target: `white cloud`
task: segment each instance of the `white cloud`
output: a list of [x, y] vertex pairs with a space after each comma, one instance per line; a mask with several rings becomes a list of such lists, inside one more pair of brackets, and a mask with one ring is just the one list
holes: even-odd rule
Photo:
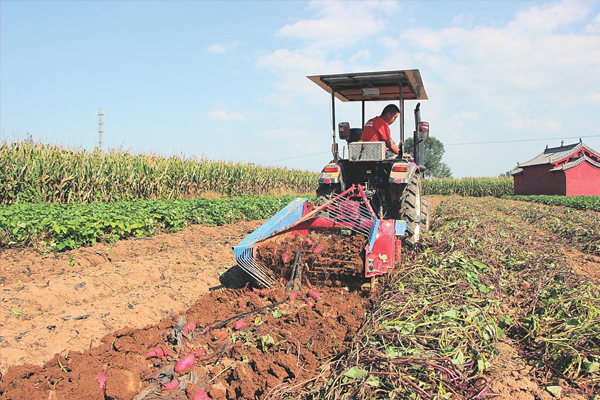
[[562, 129], [562, 123], [551, 117], [541, 116], [534, 118], [523, 117], [519, 112], [513, 112], [509, 114], [509, 118], [507, 121], [507, 126], [511, 129], [517, 131], [538, 132], [546, 135], [559, 133]]
[[549, 132], [557, 133], [562, 131], [562, 125], [559, 121], [553, 120], [551, 120], [546, 122], [546, 126]]
[[600, 93], [593, 93], [587, 96], [588, 101], [593, 102], [600, 102]]
[[[509, 111], [516, 110], [524, 104], [529, 106], [545, 102], [564, 102], [565, 96], [600, 86], [600, 36], [563, 32], [566, 27], [583, 22], [590, 8], [584, 3], [572, 0], [566, 0], [562, 2], [534, 6], [517, 14], [516, 18], [503, 27], [478, 26], [472, 29], [457, 27], [435, 30], [428, 28], [409, 29], [401, 34], [406, 42], [410, 43], [422, 53], [419, 57], [428, 68], [436, 71], [446, 84], [445, 90], [456, 96], [468, 93], [485, 107]], [[580, 94], [575, 101], [584, 102], [584, 96]]]
[[209, 52], [218, 53], [224, 53], [228, 50], [223, 45], [219, 43], [215, 43], [207, 48], [207, 49]]
[[462, 13], [455, 16], [454, 17], [452, 21], [452, 25], [455, 26], [470, 26], [474, 25], [477, 19], [477, 16], [472, 14], [466, 14]]
[[207, 51], [214, 53], [221, 54], [231, 50], [238, 44], [237, 42], [233, 42], [229, 44], [216, 43], [212, 45], [207, 48]]
[[350, 57], [350, 61], [353, 63], [361, 59], [367, 60], [368, 61], [370, 57], [370, 53], [369, 50], [361, 50], [359, 51]]
[[382, 45], [391, 49], [398, 49], [400, 45], [400, 40], [395, 38], [392, 38], [388, 36], [381, 36], [376, 40]]
[[[295, 48], [281, 48], [258, 58], [255, 65], [259, 68], [266, 68], [279, 74], [280, 80], [273, 84], [278, 91], [261, 97], [261, 101], [275, 104], [285, 107], [292, 105], [298, 95], [321, 91], [314, 84], [307, 80], [305, 76], [324, 74], [342, 73], [351, 70], [368, 70], [371, 66], [364, 66], [371, 58], [371, 51], [359, 47], [347, 56], [331, 57], [332, 52], [340, 53], [361, 40], [369, 38], [384, 30], [389, 23], [387, 13], [398, 10], [397, 2], [384, 1], [310, 1], [307, 10], [315, 12], [315, 17], [302, 19], [284, 26], [277, 31], [277, 36], [299, 40]], [[306, 96], [302, 99], [307, 103], [317, 102], [320, 96]]]
[[526, 10], [519, 12], [515, 20], [508, 25], [509, 30], [515, 29], [519, 31], [524, 31], [549, 32], [555, 29], [584, 19], [590, 11], [590, 7], [589, 3], [578, 0], [562, 0], [564, 1], [544, 4], [540, 6], [536, 5]]
[[228, 113], [225, 111], [221, 109], [216, 109], [218, 110], [213, 110], [208, 113], [207, 112], [207, 117], [211, 119], [224, 120], [245, 120], [244, 116], [242, 114], [234, 112], [235, 113]]
[[586, 26], [585, 25], [584, 31], [589, 34], [600, 34], [600, 14], [598, 14], [591, 23]]
[[314, 46], [332, 46], [347, 47], [364, 38], [380, 32], [386, 28], [387, 20], [378, 16], [384, 14], [382, 10], [390, 10], [398, 8], [396, 3], [387, 1], [370, 1], [366, 2], [356, 1], [335, 1], [331, 2], [317, 1], [312, 1], [308, 8], [317, 9], [318, 18], [312, 19], [302, 19], [292, 24], [287, 24], [278, 31], [278, 35], [309, 41]]
[[[331, 61], [327, 61], [327, 54], [323, 50], [312, 48], [307, 49], [299, 49], [291, 51], [287, 49], [279, 49], [270, 54], [261, 57], [256, 61], [256, 66], [269, 69], [279, 74], [281, 79], [272, 84], [275, 87], [276, 91], [260, 98], [261, 102], [277, 105], [281, 107], [287, 107], [292, 105], [298, 95], [305, 94], [311, 94], [321, 90], [305, 77], [326, 73], [333, 73], [344, 72], [344, 62], [337, 60]], [[315, 101], [314, 96], [306, 96], [305, 100], [309, 102]]]
[[266, 67], [278, 71], [311, 71], [318, 70], [326, 64], [325, 60], [325, 55], [322, 51], [308, 50], [301, 50], [291, 51], [287, 49], [278, 49], [272, 53], [259, 58], [256, 64], [259, 67]]

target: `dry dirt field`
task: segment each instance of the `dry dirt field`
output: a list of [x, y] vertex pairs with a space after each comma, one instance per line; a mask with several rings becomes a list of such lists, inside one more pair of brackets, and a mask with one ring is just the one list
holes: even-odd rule
[[[192, 226], [176, 233], [93, 246], [61, 254], [39, 254], [29, 250], [0, 250], [0, 399], [202, 399], [205, 392], [213, 399], [257, 399], [277, 398], [277, 389], [283, 381], [290, 385], [312, 379], [327, 379], [329, 372], [321, 363], [347, 348], [377, 293], [348, 292], [343, 288], [316, 287], [325, 299], [308, 305], [310, 296], [306, 289], [294, 300], [287, 300], [283, 288], [261, 293], [245, 286], [250, 278], [234, 264], [231, 248], [264, 221], [251, 221], [219, 227]], [[553, 399], [552, 395], [540, 388], [530, 373], [531, 369], [516, 353], [509, 340], [499, 343], [500, 355], [490, 370], [491, 392], [501, 399]], [[164, 351], [179, 351], [178, 358], [195, 352], [196, 365], [185, 370], [186, 378], [173, 371], [173, 357], [146, 357], [158, 347]], [[579, 272], [600, 281], [600, 266], [597, 257], [571, 250]], [[244, 337], [241, 329], [233, 324], [240, 320], [254, 332], [252, 337]], [[265, 306], [266, 312], [228, 319], [240, 313]], [[164, 390], [174, 382], [180, 386], [175, 390]], [[588, 397], [572, 394], [564, 398], [583, 399]], [[441, 202], [441, 198], [433, 198], [432, 209]]]
[[[231, 247], [259, 225], [261, 220], [220, 227], [193, 226], [172, 234], [163, 234], [150, 238], [127, 240], [108, 245], [101, 244], [64, 253], [42, 255], [30, 250], [3, 250], [0, 254], [2, 315], [0, 325], [2, 340], [0, 344], [0, 372], [5, 373], [10, 366], [29, 363], [40, 365], [58, 353], [69, 351], [83, 351], [97, 346], [105, 335], [126, 327], [141, 328], [188, 309], [212, 289], [228, 285], [228, 270], [234, 263]], [[243, 273], [236, 268], [233, 272]]]

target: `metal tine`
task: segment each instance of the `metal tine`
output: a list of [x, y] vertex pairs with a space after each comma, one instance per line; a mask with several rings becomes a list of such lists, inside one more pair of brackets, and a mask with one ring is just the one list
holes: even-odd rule
[[[332, 204], [325, 208], [328, 212], [323, 215], [324, 218], [368, 237], [371, 233], [375, 225], [375, 217], [368, 208], [362, 204], [343, 198], [334, 200]], [[358, 212], [358, 217], [352, 217], [351, 214]], [[358, 203], [358, 210], [356, 206]]]
[[253, 246], [248, 246], [248, 247], [239, 252], [237, 256], [237, 261], [247, 272], [261, 283], [267, 287], [271, 286], [274, 281], [268, 275], [268, 269], [260, 265], [255, 259], [253, 253]]
[[263, 282], [269, 286], [273, 283], [273, 281], [268, 275], [268, 269], [267, 269], [258, 263], [255, 259], [251, 259], [250, 262], [250, 266], [255, 273], [255, 277]]
[[286, 288], [286, 294], [289, 294], [291, 290], [299, 291], [301, 288], [301, 283], [302, 269], [300, 261], [301, 257], [302, 249], [299, 249], [296, 253], [295, 259], [292, 271], [289, 282]]
[[[342, 208], [340, 211], [339, 216], [340, 220], [341, 218], [351, 220], [357, 220], [357, 218], [351, 217], [353, 216], [347, 215], [351, 212], [356, 211], [350, 208]], [[370, 219], [371, 218], [366, 218], [367, 216], [359, 214], [358, 219], [364, 221], [367, 221], [374, 225], [374, 220]], [[338, 216], [337, 212], [333, 214]]]
[[[338, 208], [339, 208], [345, 211], [349, 211], [354, 212], [358, 211], [360, 216], [371, 221], [376, 219], [376, 216], [371, 213], [371, 212], [364, 204], [355, 202], [351, 200], [343, 199], [339, 203]], [[358, 205], [358, 210], [357, 207], [357, 203]]]

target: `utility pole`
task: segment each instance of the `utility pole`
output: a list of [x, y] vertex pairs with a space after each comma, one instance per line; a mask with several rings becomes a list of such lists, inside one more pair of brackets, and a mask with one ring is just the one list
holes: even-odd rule
[[96, 113], [99, 119], [98, 122], [98, 135], [99, 133], [98, 142], [98, 146], [99, 150], [102, 150], [103, 144], [103, 134], [104, 132], [103, 127], [104, 123], [102, 119], [106, 114], [104, 110], [101, 107]]

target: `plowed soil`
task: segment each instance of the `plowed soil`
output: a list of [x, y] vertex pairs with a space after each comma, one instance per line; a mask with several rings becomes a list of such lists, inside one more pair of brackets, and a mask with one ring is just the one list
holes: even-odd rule
[[236, 271], [227, 271], [234, 264], [230, 247], [260, 225], [261, 220], [220, 227], [205, 227], [193, 226], [177, 233], [95, 246], [60, 254], [40, 254], [31, 250], [1, 250], [0, 257], [1, 278], [0, 361], [0, 372], [5, 373], [8, 367], [24, 363], [41, 364], [58, 353], [68, 350], [81, 351], [95, 347], [103, 336], [125, 327], [140, 328], [158, 322], [190, 307], [211, 288], [235, 283], [229, 279]]
[[312, 231], [306, 237], [297, 233], [293, 238], [288, 234], [277, 235], [257, 244], [256, 257], [258, 262], [266, 267], [277, 277], [289, 277], [292, 272], [296, 254], [300, 249], [304, 276], [315, 282], [321, 282], [328, 286], [340, 286], [343, 278], [353, 277], [359, 281], [363, 278], [365, 248], [367, 244], [366, 236], [359, 235], [345, 236], [338, 233], [325, 233]]
[[[329, 361], [349, 348], [353, 337], [360, 328], [373, 294], [348, 290], [342, 285], [323, 286], [313, 282], [318, 295], [310, 293], [306, 285], [292, 298], [287, 297], [282, 282], [270, 291], [252, 290], [249, 277], [234, 264], [231, 247], [259, 226], [263, 220], [218, 227], [193, 226], [177, 233], [95, 246], [57, 255], [43, 255], [31, 250], [0, 250], [0, 374], [0, 399], [124, 399], [277, 399], [278, 388], [299, 386], [307, 381], [326, 382], [331, 372]], [[501, 399], [553, 399], [552, 395], [537, 383], [531, 373], [532, 366], [525, 363], [509, 339], [499, 342], [499, 355], [486, 375], [492, 383], [489, 395]], [[289, 274], [296, 249], [302, 247], [306, 264], [311, 254], [332, 252], [335, 258], [348, 255], [345, 265], [359, 264], [354, 258], [364, 247], [363, 243], [344, 244], [356, 247], [340, 247], [335, 238], [311, 237], [312, 243], [296, 242], [265, 243], [258, 257], [275, 271], [275, 277]], [[575, 271], [597, 280], [600, 276], [599, 258], [573, 250], [569, 255]], [[174, 365], [187, 356], [193, 366], [181, 369]], [[580, 400], [589, 398], [574, 394], [563, 397]], [[441, 201], [432, 197], [432, 210]], [[331, 271], [322, 275], [334, 282]]]
[[[30, 250], [3, 250], [0, 256], [2, 280], [0, 351], [1, 372], [0, 397], [8, 399], [114, 399], [193, 398], [204, 389], [212, 399], [264, 398], [270, 390], [282, 382], [304, 381], [327, 372], [319, 370], [320, 364], [343, 351], [362, 322], [368, 300], [340, 288], [317, 288], [323, 299], [316, 301], [304, 288], [294, 300], [287, 300], [283, 286], [268, 293], [245, 287], [250, 278], [234, 264], [231, 247], [264, 221], [255, 221], [214, 228], [195, 226], [173, 234], [95, 246], [57, 255], [42, 255]], [[175, 361], [195, 352], [197, 356], [194, 369], [173, 373]], [[169, 354], [164, 357], [145, 357], [157, 347]], [[164, 385], [177, 383], [180, 390], [167, 391]], [[225, 321], [236, 314], [258, 310], [230, 321]]]

